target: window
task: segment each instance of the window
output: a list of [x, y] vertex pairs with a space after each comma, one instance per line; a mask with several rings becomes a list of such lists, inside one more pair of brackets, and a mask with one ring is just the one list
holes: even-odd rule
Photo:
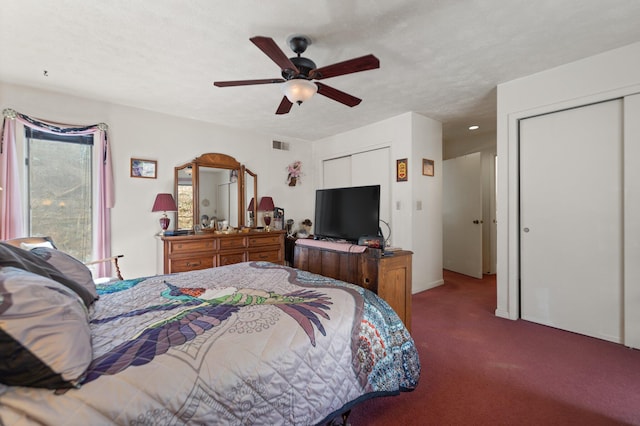
[[45, 133], [25, 126], [25, 167], [27, 203], [27, 224], [30, 235], [50, 236], [60, 249], [81, 260], [86, 261], [90, 260], [92, 253], [93, 151], [93, 136], [69, 135], [60, 135]]

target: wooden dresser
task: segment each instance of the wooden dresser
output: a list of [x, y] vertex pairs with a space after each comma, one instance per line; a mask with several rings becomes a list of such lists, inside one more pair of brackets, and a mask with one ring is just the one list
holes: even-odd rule
[[267, 261], [279, 264], [284, 264], [284, 241], [285, 231], [272, 231], [270, 232], [255, 232], [228, 234], [222, 234], [206, 233], [181, 236], [165, 236], [161, 237], [163, 244], [164, 274], [209, 268], [248, 261]]
[[357, 253], [333, 250], [324, 248], [296, 245], [294, 251], [294, 267], [329, 277], [352, 283], [368, 289], [375, 293], [387, 302], [397, 313], [409, 331], [411, 330], [412, 263], [412, 252], [403, 250], [395, 251], [392, 255], [382, 256], [382, 250], [368, 248], [364, 253]]

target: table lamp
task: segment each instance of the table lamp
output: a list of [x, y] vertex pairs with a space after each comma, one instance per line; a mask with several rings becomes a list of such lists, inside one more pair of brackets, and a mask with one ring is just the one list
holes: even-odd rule
[[163, 235], [168, 228], [171, 220], [167, 217], [166, 212], [173, 212], [177, 211], [177, 207], [174, 199], [172, 195], [168, 193], [159, 193], [156, 197], [152, 210], [154, 212], [162, 211], [163, 215], [159, 220], [162, 230], [161, 234]]
[[263, 218], [264, 224], [265, 222], [266, 231], [270, 231], [271, 215], [275, 207], [272, 197], [265, 196], [261, 198], [259, 203], [258, 210], [264, 212]]

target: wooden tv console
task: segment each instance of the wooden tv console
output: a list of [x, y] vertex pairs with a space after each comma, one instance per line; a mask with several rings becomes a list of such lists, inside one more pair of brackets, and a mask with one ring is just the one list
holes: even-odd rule
[[395, 251], [390, 255], [383, 256], [380, 249], [367, 248], [363, 253], [335, 250], [328, 248], [296, 244], [294, 251], [294, 267], [307, 271], [355, 284], [370, 290], [386, 301], [397, 313], [409, 331], [411, 330], [412, 263], [412, 252], [403, 250]]

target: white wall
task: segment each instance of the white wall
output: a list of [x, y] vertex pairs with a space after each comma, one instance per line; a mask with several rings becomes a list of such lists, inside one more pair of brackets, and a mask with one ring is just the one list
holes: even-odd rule
[[[280, 137], [235, 129], [208, 123], [26, 87], [0, 83], [0, 109], [9, 108], [43, 120], [82, 125], [104, 122], [108, 124], [113, 160], [116, 200], [112, 215], [112, 252], [125, 255], [121, 268], [126, 278], [156, 274], [158, 265], [157, 234], [159, 215], [150, 211], [156, 194], [160, 192], [173, 192], [174, 167], [207, 152], [219, 152], [233, 156], [258, 175], [258, 195], [271, 195], [277, 206], [285, 209], [286, 218], [293, 218], [297, 224], [304, 219], [314, 217], [315, 189], [321, 186], [322, 176], [317, 174], [323, 160], [386, 146], [391, 148], [392, 244], [414, 251], [413, 274], [413, 291], [417, 292], [442, 284], [442, 243], [441, 198], [442, 134], [441, 123], [415, 113], [409, 113], [315, 142], [289, 140], [290, 151], [273, 150], [271, 141]], [[158, 179], [129, 178], [130, 157], [158, 160]], [[286, 185], [286, 166], [297, 159], [303, 162], [301, 183], [294, 187]], [[409, 158], [409, 182], [395, 182], [395, 159]], [[422, 157], [435, 160], [435, 177], [422, 176]], [[422, 203], [422, 210], [417, 210], [417, 202]]]
[[[391, 241], [392, 245], [413, 251], [413, 293], [442, 284], [442, 219], [441, 210], [442, 182], [440, 173], [442, 162], [442, 130], [441, 123], [415, 113], [407, 113], [396, 117], [313, 142], [312, 156], [314, 163], [314, 186], [319, 189], [323, 185], [322, 162], [329, 159], [389, 146], [391, 154], [391, 162], [388, 166], [391, 171]], [[409, 180], [405, 182], [395, 182], [395, 160], [408, 157], [409, 165]], [[422, 158], [434, 159], [436, 175], [432, 177], [422, 176]], [[422, 210], [417, 210], [418, 202], [422, 203]], [[309, 210], [312, 218], [313, 210]]]
[[496, 139], [495, 132], [483, 132], [475, 134], [475, 132], [472, 137], [467, 137], [463, 139], [454, 139], [448, 140], [443, 143], [443, 160], [450, 159], [477, 152], [492, 152], [495, 156], [496, 148]]
[[[630, 45], [503, 84], [498, 85], [497, 112], [498, 196], [498, 249], [497, 304], [496, 315], [507, 318], [516, 319], [519, 315], [519, 281], [518, 172], [518, 143], [517, 124], [519, 119], [535, 115], [619, 97], [640, 92], [640, 42]], [[634, 210], [638, 211], [638, 197], [634, 201]]]
[[[288, 217], [301, 218], [308, 215], [309, 205], [313, 206], [313, 193], [312, 176], [303, 176], [303, 185], [289, 188], [286, 184], [286, 166], [295, 160], [303, 161], [303, 172], [308, 173], [311, 169], [311, 143], [303, 141], [290, 141], [290, 151], [277, 151], [272, 149], [272, 140], [281, 138], [168, 115], [20, 86], [0, 83], [0, 109], [9, 108], [42, 120], [81, 125], [87, 125], [102, 122], [108, 124], [113, 160], [116, 201], [112, 214], [112, 252], [125, 255], [121, 262], [124, 277], [136, 277], [156, 274], [157, 268], [157, 240], [154, 236], [159, 230], [159, 214], [150, 211], [157, 192], [174, 192], [174, 166], [187, 162], [204, 153], [219, 152], [233, 156], [258, 175], [258, 195], [272, 195], [277, 206], [283, 207]], [[129, 178], [130, 157], [158, 160], [158, 179]], [[176, 216], [171, 215], [172, 226]]]

